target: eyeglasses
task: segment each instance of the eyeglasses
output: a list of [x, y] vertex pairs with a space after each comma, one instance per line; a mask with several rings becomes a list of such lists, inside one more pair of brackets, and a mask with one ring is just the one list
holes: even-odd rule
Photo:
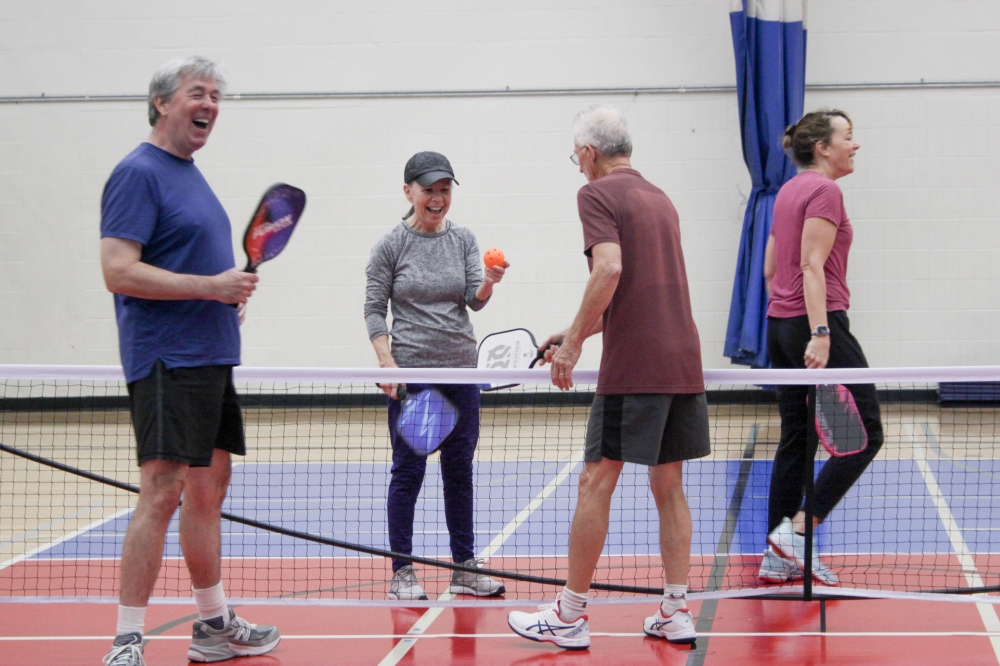
[[569, 158], [573, 164], [579, 166], [579, 159], [576, 153], [577, 152], [575, 152], [571, 154]]

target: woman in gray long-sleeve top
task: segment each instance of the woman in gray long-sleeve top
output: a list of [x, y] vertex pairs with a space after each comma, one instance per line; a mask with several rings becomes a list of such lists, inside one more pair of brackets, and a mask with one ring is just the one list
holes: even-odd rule
[[[369, 335], [381, 367], [476, 367], [476, 340], [467, 311], [484, 308], [509, 263], [482, 271], [476, 239], [470, 230], [453, 224], [445, 218], [450, 205], [454, 173], [448, 160], [440, 153], [422, 152], [411, 157], [404, 170], [404, 193], [413, 207], [402, 222], [381, 238], [372, 250], [367, 269], [367, 292], [364, 312]], [[439, 448], [446, 519], [454, 562], [476, 567], [473, 519], [473, 457], [479, 434], [479, 388], [474, 385], [434, 385], [458, 410], [457, 426]], [[390, 548], [395, 552], [411, 555], [415, 506], [425, 473], [426, 458], [418, 455], [396, 436], [400, 407], [395, 383], [379, 385], [388, 395], [388, 418], [393, 457], [387, 507]], [[393, 575], [388, 596], [392, 600], [428, 599], [408, 561], [393, 560]], [[448, 592], [492, 597], [505, 593], [504, 586], [484, 575], [455, 571]], [[386, 317], [390, 302], [393, 318], [392, 331], [387, 328]], [[410, 384], [411, 394], [428, 387]]]

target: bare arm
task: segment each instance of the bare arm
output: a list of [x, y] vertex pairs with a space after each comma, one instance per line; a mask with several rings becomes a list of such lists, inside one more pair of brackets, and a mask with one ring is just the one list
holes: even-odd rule
[[[836, 237], [837, 227], [830, 221], [823, 218], [814, 217], [805, 219], [803, 228], [801, 252], [801, 267], [803, 275], [803, 288], [810, 329], [814, 331], [818, 325], [827, 326], [826, 295], [826, 287], [824, 265], [831, 251]], [[814, 336], [806, 348], [805, 357], [806, 366], [811, 369], [825, 368], [829, 358], [830, 336]]]
[[593, 267], [584, 294], [582, 303], [573, 323], [566, 333], [561, 345], [551, 358], [552, 365], [551, 374], [553, 383], [560, 388], [567, 389], [572, 387], [572, 371], [579, 359], [584, 341], [591, 336], [601, 331], [603, 326], [603, 316], [617, 288], [622, 269], [621, 256], [621, 247], [616, 243], [607, 242], [598, 244], [591, 248]]
[[766, 290], [769, 297], [772, 295], [771, 284], [776, 271], [775, 239], [773, 235], [770, 235], [766, 246], [763, 273], [765, 281]]
[[258, 276], [233, 268], [213, 276], [204, 276], [175, 273], [141, 262], [142, 245], [135, 241], [120, 238], [106, 237], [101, 240], [101, 265], [107, 289], [114, 293], [154, 300], [179, 300], [192, 299], [217, 300], [226, 303], [245, 303], [256, 287]]

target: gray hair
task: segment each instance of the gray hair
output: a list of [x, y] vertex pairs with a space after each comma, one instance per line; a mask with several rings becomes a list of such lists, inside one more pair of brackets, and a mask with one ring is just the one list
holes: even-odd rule
[[212, 60], [199, 56], [189, 56], [172, 59], [158, 68], [149, 84], [148, 105], [148, 117], [150, 126], [155, 126], [161, 114], [156, 107], [156, 99], [159, 98], [163, 103], [169, 102], [180, 86], [183, 79], [189, 77], [214, 80], [222, 93], [225, 89], [226, 82], [219, 68]]
[[608, 106], [599, 105], [593, 106], [578, 113], [572, 123], [575, 146], [580, 147], [589, 144], [606, 157], [623, 156], [630, 157], [632, 152], [632, 142], [626, 121], [620, 112], [616, 109]]

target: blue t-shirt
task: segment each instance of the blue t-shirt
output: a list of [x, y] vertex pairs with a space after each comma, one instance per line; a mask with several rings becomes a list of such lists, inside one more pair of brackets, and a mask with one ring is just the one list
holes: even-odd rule
[[[102, 198], [101, 236], [132, 240], [142, 244], [141, 262], [179, 274], [214, 275], [235, 267], [229, 218], [218, 199], [192, 160], [184, 160], [148, 143], [142, 143], [117, 165], [105, 186]], [[128, 383], [148, 376], [157, 360], [161, 358], [167, 368], [218, 365], [238, 365], [240, 361], [240, 337], [238, 315], [235, 308], [214, 300], [153, 300], [114, 294], [121, 358]]]

